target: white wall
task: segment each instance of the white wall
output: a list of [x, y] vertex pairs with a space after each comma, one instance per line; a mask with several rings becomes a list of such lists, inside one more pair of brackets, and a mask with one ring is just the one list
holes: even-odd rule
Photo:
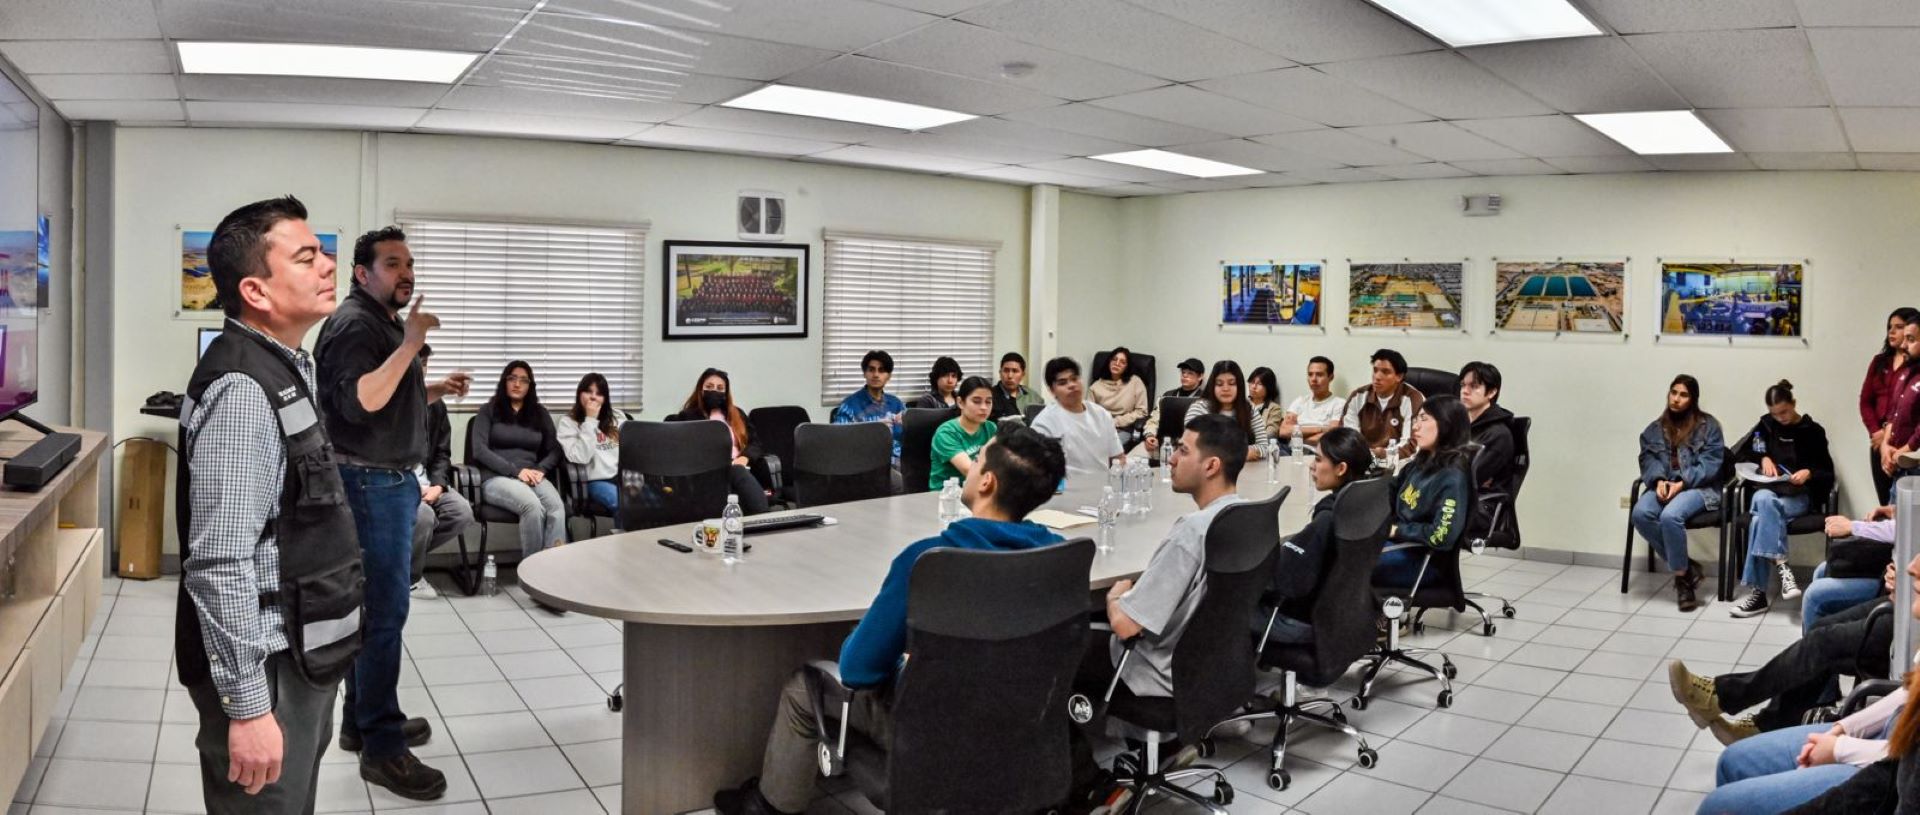
[[[209, 228], [236, 205], [291, 192], [306, 202], [315, 228], [342, 228], [342, 263], [349, 262], [351, 239], [365, 229], [390, 222], [396, 212], [650, 223], [645, 319], [643, 415], [655, 418], [672, 411], [704, 367], [727, 369], [747, 405], [800, 404], [822, 417], [820, 385], [823, 228], [1002, 241], [996, 308], [996, 351], [1024, 344], [1027, 202], [1025, 190], [1006, 185], [846, 167], [672, 151], [504, 139], [284, 130], [120, 129], [117, 135], [115, 170], [115, 436], [175, 436], [172, 422], [137, 414], [147, 395], [160, 390], [183, 391], [195, 360], [194, 329], [217, 322], [174, 319], [172, 304], [177, 302], [176, 224]], [[670, 239], [736, 240], [732, 209], [738, 189], [781, 190], [789, 195], [787, 241], [812, 243], [810, 336], [804, 340], [664, 342], [659, 324], [661, 242]], [[167, 551], [176, 551], [169, 516]], [[456, 416], [456, 449], [465, 417]], [[548, 390], [567, 394], [571, 382]]]
[[[1627, 514], [1619, 505], [1636, 471], [1636, 434], [1659, 413], [1670, 377], [1684, 371], [1701, 378], [1703, 407], [1720, 417], [1730, 434], [1742, 433], [1763, 413], [1762, 390], [1784, 376], [1795, 383], [1802, 409], [1822, 422], [1833, 436], [1846, 503], [1861, 513], [1871, 504], [1863, 429], [1855, 405], [1867, 358], [1880, 346], [1885, 315], [1895, 306], [1920, 303], [1920, 176], [1894, 173], [1740, 173], [1462, 179], [1226, 192], [1108, 201], [1069, 195], [1062, 218], [1062, 298], [1112, 309], [1096, 319], [1062, 317], [1062, 350], [1086, 360], [1093, 350], [1123, 343], [1166, 359], [1233, 357], [1245, 368], [1274, 366], [1287, 399], [1303, 391], [1305, 361], [1323, 353], [1339, 365], [1337, 388], [1350, 389], [1366, 383], [1367, 357], [1377, 347], [1396, 347], [1416, 366], [1453, 369], [1474, 358], [1495, 362], [1506, 380], [1502, 404], [1534, 419], [1535, 464], [1522, 496], [1521, 515], [1529, 547], [1617, 554]], [[1658, 256], [1809, 258], [1805, 344], [1785, 342], [1735, 346], [1654, 340]], [[1629, 256], [1629, 339], [1490, 337], [1492, 257], [1544, 257]], [[1467, 296], [1472, 334], [1412, 335], [1344, 330], [1347, 299], [1346, 259], [1401, 259], [1471, 259]], [[1326, 259], [1327, 333], [1246, 333], [1218, 329], [1221, 259]], [[1503, 193], [1507, 209], [1497, 217], [1463, 218], [1458, 195]]]

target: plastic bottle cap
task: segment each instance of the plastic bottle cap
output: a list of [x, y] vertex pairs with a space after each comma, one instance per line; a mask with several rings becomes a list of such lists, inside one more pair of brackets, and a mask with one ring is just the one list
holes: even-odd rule
[[737, 494], [729, 494], [727, 498], [729, 503], [738, 503], [738, 498]]

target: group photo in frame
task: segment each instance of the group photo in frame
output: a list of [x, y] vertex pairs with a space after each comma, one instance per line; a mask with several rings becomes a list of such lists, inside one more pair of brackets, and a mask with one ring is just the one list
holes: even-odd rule
[[736, 242], [665, 241], [663, 311], [664, 339], [769, 338], [805, 338], [807, 334], [807, 301], [810, 245]]

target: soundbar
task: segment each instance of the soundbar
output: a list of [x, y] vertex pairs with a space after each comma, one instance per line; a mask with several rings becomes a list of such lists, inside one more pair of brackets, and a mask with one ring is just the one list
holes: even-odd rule
[[81, 438], [76, 434], [52, 432], [6, 462], [0, 473], [0, 479], [5, 485], [32, 491], [40, 489], [53, 479], [63, 468], [72, 462], [81, 445]]

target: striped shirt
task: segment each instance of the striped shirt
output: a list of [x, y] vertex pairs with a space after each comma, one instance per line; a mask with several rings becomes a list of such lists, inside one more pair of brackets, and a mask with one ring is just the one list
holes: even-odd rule
[[[243, 373], [229, 373], [213, 381], [183, 420], [182, 436], [189, 459], [191, 522], [188, 532], [190, 555], [182, 564], [183, 582], [196, 607], [213, 682], [229, 719], [252, 718], [271, 711], [273, 703], [264, 663], [269, 655], [289, 649], [283, 616], [279, 607], [260, 608], [260, 594], [279, 588], [279, 551], [275, 529], [285, 477], [286, 451], [275, 408], [257, 382]], [[227, 323], [259, 336], [290, 357], [310, 392], [315, 389], [315, 367], [311, 356], [305, 349], [290, 349], [275, 339], [235, 320]]]

